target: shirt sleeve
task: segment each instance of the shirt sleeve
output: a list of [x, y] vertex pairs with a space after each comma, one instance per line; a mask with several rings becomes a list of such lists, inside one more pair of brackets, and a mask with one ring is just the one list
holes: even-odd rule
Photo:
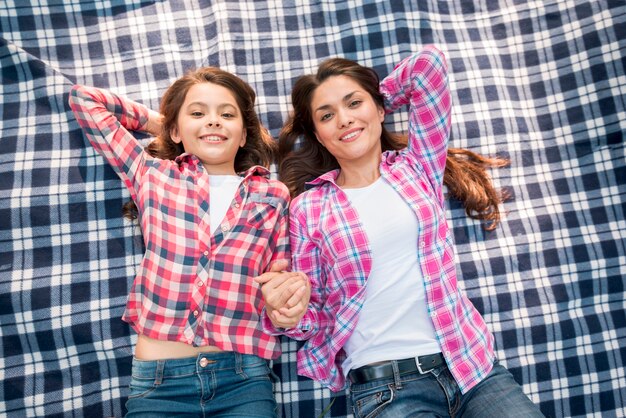
[[111, 92], [98, 88], [76, 85], [71, 88], [69, 99], [69, 105], [87, 138], [97, 152], [103, 156], [118, 174], [130, 192], [132, 199], [136, 201], [139, 175], [144, 165], [145, 154], [141, 145], [128, 130], [142, 130], [148, 122], [149, 109], [144, 106], [131, 100], [125, 99]]
[[388, 76], [383, 79], [380, 85], [380, 91], [385, 97], [385, 110], [389, 113], [404, 105], [409, 104], [408, 153], [414, 157], [424, 170], [435, 188], [441, 192], [441, 188], [445, 167], [451, 122], [451, 105], [447, 74], [447, 65], [443, 53], [433, 46], [428, 46], [420, 52], [413, 54], [400, 62]]
[[271, 241], [271, 245], [274, 249], [271, 256], [268, 268], [275, 262], [279, 260], [290, 260], [289, 241], [289, 209], [288, 209], [290, 197], [287, 188], [283, 185], [283, 204], [280, 211], [279, 218], [274, 227]]
[[275, 328], [264, 310], [263, 315], [263, 324], [265, 331], [273, 335], [281, 334], [297, 340], [308, 340], [318, 332], [320, 328], [319, 319], [322, 305], [325, 298], [323, 294], [324, 286], [324, 281], [321, 276], [321, 268], [323, 264], [319, 254], [319, 250], [310, 238], [306, 226], [306, 214], [296, 206], [299, 199], [295, 199], [290, 210], [289, 230], [291, 249], [292, 271], [300, 271], [307, 275], [311, 283], [311, 294], [307, 311], [296, 327], [287, 329]]

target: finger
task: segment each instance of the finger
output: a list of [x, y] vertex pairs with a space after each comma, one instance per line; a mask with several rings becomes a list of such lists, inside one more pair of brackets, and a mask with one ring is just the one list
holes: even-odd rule
[[297, 303], [301, 301], [306, 292], [306, 286], [304, 285], [300, 285], [295, 291], [293, 294], [284, 304], [286, 308], [290, 308], [294, 307]]
[[304, 313], [307, 309], [307, 305], [304, 300], [300, 300], [296, 305], [290, 308], [284, 307], [274, 311], [287, 318], [294, 318], [298, 317]]
[[274, 305], [278, 308], [284, 306], [293, 295], [302, 287], [306, 287], [299, 276], [295, 275], [290, 277], [281, 284], [275, 287], [273, 293], [272, 298]]
[[299, 288], [303, 286], [306, 287], [307, 283], [298, 275], [294, 275], [296, 276], [289, 277], [291, 278], [283, 284], [282, 287], [283, 289], [288, 288], [288, 291], [292, 294], [296, 292]]
[[273, 288], [277, 287], [286, 281], [286, 280], [295, 275], [295, 273], [287, 272], [267, 272], [252, 279], [259, 284], [265, 284], [269, 282], [273, 282]]
[[263, 273], [262, 275], [254, 277], [253, 279], [256, 283], [260, 284], [264, 284], [270, 281], [277, 276], [277, 273]]
[[274, 261], [270, 266], [269, 272], [281, 272], [287, 269], [289, 264], [289, 261], [285, 259], [281, 259]]
[[278, 311], [274, 311], [272, 315], [273, 323], [281, 327], [285, 327], [285, 324], [289, 323], [289, 319], [280, 314]]
[[281, 322], [297, 323], [301, 317], [305, 313], [300, 306], [289, 308], [289, 309], [285, 308], [281, 308], [281, 312], [275, 311], [279, 313]]
[[300, 322], [294, 319], [286, 318], [281, 315], [277, 314], [278, 315], [273, 316], [272, 321], [273, 325], [278, 327], [285, 328], [292, 328], [296, 326], [297, 326], [298, 322]]

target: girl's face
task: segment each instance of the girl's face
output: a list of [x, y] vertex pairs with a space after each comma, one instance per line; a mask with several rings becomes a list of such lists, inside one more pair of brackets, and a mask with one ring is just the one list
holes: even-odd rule
[[311, 107], [316, 136], [318, 140], [337, 160], [341, 168], [347, 165], [367, 163], [378, 164], [382, 150], [380, 139], [382, 131], [382, 123], [384, 119], [384, 110], [376, 105], [372, 97], [355, 81], [347, 76], [340, 75], [330, 77], [317, 87], [313, 95]]
[[171, 138], [177, 143], [182, 143], [186, 152], [197, 156], [209, 174], [235, 174], [234, 163], [235, 157], [239, 148], [244, 146], [246, 139], [246, 133], [241, 112], [233, 94], [228, 88], [212, 83], [207, 82], [193, 85], [188, 91], [178, 116], [176, 126], [171, 133]]

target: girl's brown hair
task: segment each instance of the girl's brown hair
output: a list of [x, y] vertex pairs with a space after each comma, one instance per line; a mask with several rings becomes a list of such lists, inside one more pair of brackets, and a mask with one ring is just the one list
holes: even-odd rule
[[[182, 144], [174, 142], [170, 135], [177, 122], [179, 113], [189, 89], [196, 84], [211, 83], [227, 88], [233, 93], [242, 116], [244, 127], [247, 133], [245, 145], [238, 150], [235, 158], [234, 167], [236, 172], [243, 172], [255, 165], [263, 166], [269, 168], [275, 157], [277, 145], [265, 127], [262, 126], [254, 108], [256, 95], [253, 89], [244, 81], [233, 74], [215, 67], [203, 67], [188, 73], [174, 82], [163, 95], [160, 106], [160, 112], [162, 116], [161, 131], [157, 138], [146, 146], [145, 150], [152, 156], [157, 158], [173, 160], [185, 151]], [[123, 210], [124, 216], [132, 220], [137, 218], [137, 209], [134, 201], [125, 203]]]
[[[349, 77], [359, 84], [373, 99], [378, 106], [384, 109], [384, 97], [379, 90], [379, 79], [377, 73], [372, 69], [342, 58], [334, 58], [325, 61], [320, 65], [316, 74], [302, 76], [296, 82], [292, 91], [293, 113], [281, 131], [279, 137], [279, 177], [288, 187], [292, 196], [296, 196], [304, 191], [305, 183], [329, 171], [339, 168], [339, 164], [333, 155], [316, 140], [311, 107], [312, 97], [317, 87], [330, 77], [342, 75]], [[451, 196], [461, 201], [468, 216], [485, 222], [484, 227], [488, 230], [494, 230], [500, 220], [499, 204], [507, 197], [505, 193], [496, 191], [486, 171], [490, 167], [501, 167], [509, 164], [506, 159], [485, 157], [465, 149], [449, 148], [443, 180]], [[383, 125], [381, 136], [382, 151], [399, 150], [407, 146], [407, 137], [389, 132]]]

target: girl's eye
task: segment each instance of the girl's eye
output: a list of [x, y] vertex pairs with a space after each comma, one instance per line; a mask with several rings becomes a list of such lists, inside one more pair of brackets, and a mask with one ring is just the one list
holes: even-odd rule
[[333, 115], [329, 113], [326, 114], [322, 115], [320, 119], [320, 121], [324, 121], [328, 119]]
[[351, 107], [355, 107], [359, 105], [362, 101], [360, 100], [355, 100], [351, 101], [349, 106]]
[[191, 112], [191, 116], [196, 117], [202, 117], [203, 115], [203, 113], [198, 111], [193, 111], [195, 112]]
[[222, 117], [227, 119], [232, 118], [235, 116], [231, 113], [224, 113], [223, 112]]

